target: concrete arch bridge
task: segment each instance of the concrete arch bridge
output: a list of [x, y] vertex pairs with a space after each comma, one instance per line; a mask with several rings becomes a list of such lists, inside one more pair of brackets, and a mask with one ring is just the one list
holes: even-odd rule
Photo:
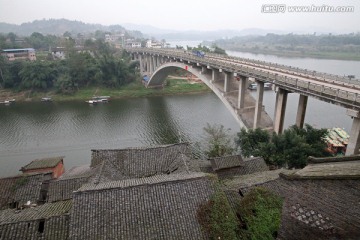
[[[338, 105], [347, 109], [347, 115], [353, 119], [352, 128], [350, 134], [350, 139], [347, 149], [347, 155], [359, 153], [360, 143], [360, 80], [324, 73], [261, 61], [213, 54], [207, 54], [203, 57], [196, 56], [190, 52], [182, 50], [173, 49], [127, 48], [126, 51], [132, 55], [133, 59], [140, 61], [140, 70], [143, 75], [150, 76], [146, 87], [158, 87], [162, 85], [168, 75], [178, 68], [184, 69], [201, 79], [219, 98], [235, 118], [241, 127], [250, 128], [255, 128], [259, 127], [281, 133], [283, 129], [287, 99], [287, 95], [292, 92], [300, 94], [296, 119], [296, 126], [303, 127], [308, 97], [312, 97], [329, 103]], [[273, 88], [276, 92], [275, 113], [273, 119], [267, 114], [263, 106], [263, 95], [265, 84], [271, 83]], [[248, 90], [249, 80], [255, 81], [257, 92], [255, 99]]]

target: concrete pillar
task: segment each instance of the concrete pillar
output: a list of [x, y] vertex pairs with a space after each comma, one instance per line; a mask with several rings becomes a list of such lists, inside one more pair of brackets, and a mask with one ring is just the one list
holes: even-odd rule
[[149, 73], [152, 74], [153, 72], [154, 67], [153, 66], [153, 56], [150, 55], [149, 58], [149, 63], [150, 61], [149, 66], [150, 64], [149, 69]]
[[351, 129], [350, 134], [349, 142], [346, 151], [346, 156], [355, 155], [360, 153], [359, 151], [360, 145], [360, 112], [355, 110], [347, 109], [347, 114], [353, 118], [353, 121]]
[[212, 69], [212, 77], [211, 82], [215, 82], [218, 78], [218, 74], [219, 75], [218, 69]]
[[233, 76], [234, 76], [232, 72], [225, 72], [225, 76], [224, 87], [224, 92], [229, 92], [230, 88], [230, 81], [232, 80]]
[[146, 58], [146, 72], [149, 73], [150, 73], [150, 55], [147, 55]]
[[201, 69], [201, 74], [205, 74], [206, 72], [206, 67], [202, 66]]
[[240, 109], [244, 108], [245, 102], [245, 95], [247, 79], [249, 78], [242, 76], [240, 76], [239, 84], [238, 101], [238, 108]]
[[299, 99], [297, 112], [296, 121], [296, 126], [300, 127], [298, 128], [303, 128], [304, 124], [304, 122], [306, 111], [307, 106], [308, 96], [302, 95], [300, 93]]
[[285, 117], [285, 112], [286, 108], [287, 98], [288, 91], [284, 90], [285, 89], [278, 88], [278, 90], [276, 96], [275, 116], [274, 121], [274, 130], [277, 134], [281, 134], [283, 130], [284, 121]]
[[264, 86], [264, 82], [263, 82], [256, 80], [257, 84], [257, 96], [255, 108], [254, 118], [254, 122], [253, 127], [254, 129], [260, 126], [261, 117], [263, 102]]
[[141, 75], [144, 71], [143, 63], [142, 56], [143, 55], [139, 54], [139, 59], [140, 71]]

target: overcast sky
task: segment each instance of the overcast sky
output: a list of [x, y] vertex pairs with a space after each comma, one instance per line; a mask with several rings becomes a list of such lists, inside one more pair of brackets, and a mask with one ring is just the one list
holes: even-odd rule
[[[360, 32], [360, 0], [288, 0], [250, 0], [246, 1], [240, 0], [181, 0], [177, 1], [169, 0], [52, 0], [0, 0], [0, 22], [19, 24], [35, 20], [52, 18], [56, 19], [63, 18], [82, 21], [88, 23], [98, 23], [106, 25], [128, 23], [152, 25], [159, 28], [179, 30], [209, 30], [228, 29], [241, 30], [247, 28], [257, 28], [290, 31], [304, 31], [311, 32], [315, 31], [334, 32]], [[327, 13], [323, 12], [299, 13], [289, 12], [287, 8], [284, 13], [263, 13], [262, 9], [269, 12], [269, 7], [263, 4], [285, 4], [289, 6], [319, 6], [323, 5], [334, 6], [354, 6], [354, 12], [348, 13]]]

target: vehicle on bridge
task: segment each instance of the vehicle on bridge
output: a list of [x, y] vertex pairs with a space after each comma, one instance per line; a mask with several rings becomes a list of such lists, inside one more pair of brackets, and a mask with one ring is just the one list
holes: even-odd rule
[[192, 51], [193, 55], [194, 55], [198, 57], [203, 57], [201, 58], [205, 57], [205, 53], [202, 51], [196, 50], [194, 50]]
[[[264, 89], [267, 90], [271, 90], [272, 88], [272, 83], [267, 82], [265, 83], [264, 84]], [[256, 90], [257, 88], [257, 84], [255, 83], [250, 83], [248, 89], [251, 90]]]

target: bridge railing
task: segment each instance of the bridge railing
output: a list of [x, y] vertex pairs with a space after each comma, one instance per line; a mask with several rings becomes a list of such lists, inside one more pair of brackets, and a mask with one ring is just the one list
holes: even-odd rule
[[[160, 49], [140, 48], [138, 49], [129, 49], [130, 52], [135, 52], [150, 53], [172, 58], [175, 60], [179, 60], [197, 63], [230, 72], [241, 74], [249, 77], [253, 77], [262, 81], [271, 82], [285, 89], [296, 92], [307, 93], [314, 96], [326, 99], [332, 102], [336, 102], [348, 107], [360, 110], [360, 95], [356, 94], [356, 93], [344, 90], [340, 90], [335, 87], [326, 87], [322, 84], [312, 83], [298, 79], [300, 78], [286, 76], [279, 74], [275, 74], [269, 71], [243, 65], [239, 65], [231, 62], [226, 62], [214, 59], [215, 58], [200, 58], [182, 50], [172, 50]], [[267, 70], [271, 70], [271, 66], [269, 64]], [[324, 81], [322, 78], [318, 80]]]
[[271, 67], [288, 71], [296, 72], [301, 74], [308, 75], [324, 79], [328, 79], [341, 82], [347, 83], [349, 84], [360, 85], [360, 79], [351, 78], [348, 76], [341, 76], [333, 74], [326, 73], [295, 67], [285, 65], [281, 64], [263, 61], [246, 58], [237, 57], [233, 56], [226, 56], [217, 54], [213, 56], [219, 57], [226, 58], [230, 60], [234, 60], [242, 62], [245, 64], [247, 63], [258, 64], [258, 65]]
[[[245, 64], [249, 64], [249, 63], [258, 65], [264, 67], [269, 67], [269, 69], [274, 68], [297, 73], [301, 75], [301, 74], [315, 77], [325, 80], [329, 80], [341, 82], [349, 84], [358, 85], [360, 86], [360, 79], [350, 78], [346, 76], [342, 76], [311, 70], [280, 64], [252, 59], [232, 56], [226, 56], [218, 54], [210, 53], [207, 55], [219, 58], [227, 59], [231, 61], [239, 61]], [[145, 52], [165, 52], [170, 55], [170, 54], [175, 52], [180, 53], [188, 53], [186, 50], [174, 49], [173, 48], [164, 50], [165, 49], [155, 49], [147, 48]], [[143, 49], [142, 47], [138, 49]]]

